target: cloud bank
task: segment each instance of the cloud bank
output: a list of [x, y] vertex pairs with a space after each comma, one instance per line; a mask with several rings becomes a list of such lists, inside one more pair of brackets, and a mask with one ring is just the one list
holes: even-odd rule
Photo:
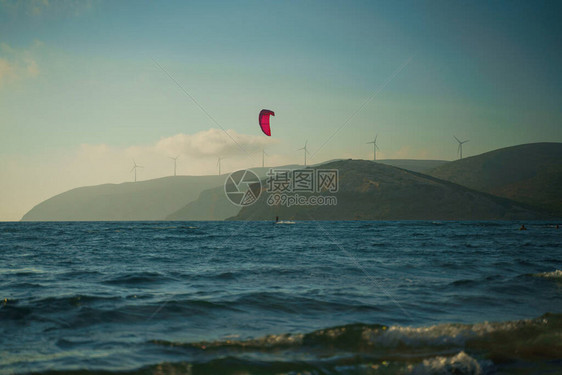
[[34, 51], [43, 45], [40, 41], [35, 41], [33, 45], [26, 49], [16, 49], [5, 43], [0, 43], [0, 88], [8, 83], [14, 82], [21, 79], [37, 77], [40, 73], [38, 64], [34, 56]]
[[277, 143], [273, 139], [260, 136], [240, 134], [232, 130], [222, 130], [213, 128], [208, 130], [199, 132], [194, 134], [179, 134], [169, 137], [163, 138], [151, 148], [156, 152], [163, 154], [182, 155], [199, 158], [202, 158], [211, 156], [218, 157], [244, 156], [244, 154], [251, 154], [259, 152], [265, 147]]
[[30, 17], [52, 17], [58, 19], [68, 17], [79, 16], [93, 9], [99, 1], [97, 0], [0, 0], [0, 8], [14, 16], [20, 16], [22, 15]]

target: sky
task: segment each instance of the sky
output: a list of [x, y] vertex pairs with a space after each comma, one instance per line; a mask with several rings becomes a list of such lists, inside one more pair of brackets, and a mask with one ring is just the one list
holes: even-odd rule
[[[133, 161], [140, 165], [137, 178], [143, 180], [173, 175], [173, 159], [176, 155], [178, 175], [215, 175], [219, 155], [223, 173], [261, 165], [262, 148], [266, 151], [266, 166], [302, 163], [304, 154], [299, 150], [308, 139], [309, 164], [337, 158], [373, 159], [372, 145], [366, 144], [377, 135], [377, 159], [457, 159], [457, 144], [453, 136], [470, 141], [462, 146], [464, 158], [499, 148], [531, 142], [562, 142], [562, 3], [553, 1], [257, 1], [194, 1], [0, 0], [0, 220], [18, 220], [33, 206], [54, 195], [81, 186], [133, 181]], [[261, 133], [256, 119], [262, 108], [273, 110], [271, 139]]]

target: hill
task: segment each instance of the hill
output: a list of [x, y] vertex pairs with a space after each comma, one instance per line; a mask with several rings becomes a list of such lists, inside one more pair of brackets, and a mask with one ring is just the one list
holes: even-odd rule
[[[541, 218], [545, 210], [556, 215], [562, 215], [562, 197], [558, 188], [562, 183], [562, 143], [540, 143], [511, 147], [452, 162], [433, 160], [382, 160], [376, 163], [362, 160], [336, 160], [310, 168], [337, 168], [340, 172], [340, 190], [336, 195], [338, 206], [282, 207], [269, 207], [262, 198], [254, 205], [241, 210], [225, 198], [223, 184], [226, 176], [185, 176], [169, 177], [133, 183], [109, 184], [77, 188], [55, 196], [39, 204], [23, 216], [22, 221], [123, 220], [223, 220], [227, 218], [270, 220], [276, 216], [286, 219], [380, 220], [425, 219], [494, 219]], [[264, 179], [269, 168], [255, 168], [251, 170]], [[302, 167], [291, 165], [276, 168], [293, 169]], [[429, 169], [431, 176], [417, 173]]]
[[[231, 204], [224, 196], [224, 182], [227, 174], [219, 176], [173, 176], [150, 180], [117, 184], [106, 184], [76, 188], [47, 199], [33, 208], [23, 216], [22, 221], [120, 221], [153, 220], [222, 220], [237, 213], [240, 208]], [[221, 208], [205, 207], [195, 210], [191, 204], [187, 209], [189, 214], [183, 216], [182, 208], [196, 200], [204, 190], [215, 189], [223, 193], [221, 203], [225, 203]], [[265, 177], [269, 167], [251, 169], [261, 178]], [[211, 203], [210, 195], [206, 193], [203, 197], [204, 205]], [[295, 169], [298, 165], [288, 165], [279, 168]]]
[[[337, 198], [337, 205], [287, 206], [271, 206], [267, 204], [268, 193], [264, 190], [256, 204], [243, 208], [232, 220], [271, 220], [277, 216], [284, 220], [460, 220], [507, 219], [538, 219], [542, 215], [524, 206], [506, 199], [475, 191], [453, 183], [418, 173], [374, 162], [361, 160], [345, 160], [325, 164], [320, 167], [326, 169], [337, 169], [339, 173], [339, 191], [335, 193], [320, 193], [323, 197], [332, 195]], [[299, 193], [300, 196], [320, 195]]]
[[504, 148], [445, 164], [430, 171], [429, 174], [435, 177], [453, 182], [477, 190], [531, 205], [550, 212], [556, 215], [562, 215], [562, 155], [562, 143], [533, 143]]
[[[237, 214], [240, 208], [229, 201], [225, 194], [224, 184], [219, 186], [209, 189], [202, 192], [197, 199], [189, 203], [166, 217], [166, 220], [185, 220], [194, 221], [223, 220]], [[271, 169], [268, 167], [262, 168], [252, 168], [251, 170], [261, 179], [265, 178], [267, 173]], [[278, 169], [293, 169], [302, 168], [302, 166], [294, 165], [285, 165], [287, 166], [274, 167]]]
[[[224, 186], [218, 187], [203, 191], [195, 201], [189, 203], [184, 207], [170, 215], [165, 219], [170, 220], [224, 220], [237, 214], [241, 207], [232, 204], [226, 197], [224, 191]], [[418, 172], [426, 171], [448, 162], [447, 161], [437, 160], [386, 159], [378, 161], [379, 163], [386, 164]], [[267, 169], [255, 168], [253, 171], [257, 173], [259, 177], [264, 177]], [[343, 160], [341, 159], [335, 159], [328, 162], [313, 165], [312, 167], [319, 167], [326, 164]], [[303, 166], [291, 165], [277, 168], [295, 169]]]
[[40, 203], [23, 216], [22, 221], [69, 221], [132, 220], [162, 220], [182, 206], [196, 199], [202, 191], [212, 187], [222, 186], [226, 175], [220, 176], [174, 176], [144, 181], [83, 187], [78, 188], [59, 194]]
[[224, 220], [229, 217], [236, 215], [240, 209], [240, 207], [235, 205], [228, 200], [225, 194], [224, 186], [221, 186], [203, 191], [196, 200], [189, 203], [180, 209], [167, 216], [166, 220], [202, 221], [217, 221]]

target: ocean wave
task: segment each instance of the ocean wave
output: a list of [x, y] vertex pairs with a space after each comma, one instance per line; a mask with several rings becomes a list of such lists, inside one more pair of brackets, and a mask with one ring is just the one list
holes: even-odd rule
[[123, 274], [117, 276], [113, 276], [108, 279], [103, 281], [104, 284], [113, 285], [131, 285], [135, 286], [140, 284], [161, 282], [170, 281], [171, 277], [165, 275], [159, 272], [137, 272], [133, 273]]
[[10, 274], [23, 275], [43, 274], [49, 272], [41, 268], [33, 267], [21, 267], [19, 268], [0, 268], [0, 275]]
[[305, 311], [309, 313], [314, 312], [324, 312], [328, 313], [357, 311], [369, 311], [374, 312], [382, 310], [379, 307], [360, 303], [359, 302], [353, 303], [349, 301], [339, 301], [331, 300], [310, 296], [297, 296], [290, 294], [275, 292], [256, 292], [245, 294], [238, 297], [232, 304], [242, 309], [247, 309], [247, 308], [286, 313], [299, 314]]
[[[0, 321], [6, 322], [11, 321], [12, 323], [17, 322], [29, 325], [31, 321], [61, 321], [62, 314], [74, 314], [83, 307], [97, 305], [109, 302], [112, 304], [120, 297], [107, 297], [88, 295], [69, 295], [60, 297], [46, 296], [47, 297], [31, 300], [22, 300], [11, 298], [4, 299], [0, 304]], [[64, 327], [71, 327], [72, 323], [64, 322]], [[54, 318], [53, 314], [58, 314]]]
[[[489, 361], [479, 361], [463, 352], [455, 355], [447, 356], [437, 356], [433, 358], [425, 359], [420, 364], [417, 358], [406, 360], [381, 360], [365, 358], [350, 357], [328, 358], [312, 360], [295, 359], [291, 361], [281, 361], [274, 358], [266, 360], [260, 360], [253, 358], [243, 358], [228, 356], [214, 359], [207, 362], [164, 362], [129, 371], [103, 371], [103, 373], [155, 375], [170, 374], [187, 374], [191, 375], [206, 374], [250, 375], [254, 374], [265, 375], [361, 375], [388, 374], [421, 375], [431, 374], [449, 375], [483, 375], [494, 372]], [[85, 375], [101, 373], [95, 370], [70, 370], [68, 371], [57, 371], [56, 374], [81, 374]], [[44, 374], [53, 374], [53, 372], [44, 372]], [[360, 363], [363, 358], [366, 363]]]
[[[352, 324], [328, 328], [305, 334], [287, 334], [270, 335], [255, 339], [241, 340], [222, 340], [207, 342], [181, 343], [155, 340], [153, 343], [160, 345], [196, 348], [204, 350], [220, 350], [232, 348], [243, 349], [251, 348], [262, 351], [289, 347], [298, 348], [339, 348], [355, 352], [380, 353], [390, 350], [395, 354], [409, 355], [414, 350], [446, 350], [459, 352], [459, 350], [484, 351], [494, 350], [497, 355], [520, 357], [526, 355], [530, 357], [543, 356], [547, 358], [557, 359], [562, 357], [562, 343], [559, 339], [562, 332], [562, 314], [547, 313], [539, 318], [504, 322], [487, 322], [471, 324], [448, 323], [418, 327], [402, 326], [398, 325], [390, 326], [374, 324]], [[536, 350], [538, 347], [549, 348], [541, 352]]]
[[44, 313], [65, 311], [70, 307], [76, 307], [97, 304], [107, 302], [113, 304], [122, 298], [115, 296], [109, 296], [89, 295], [75, 294], [77, 295], [57, 296], [48, 296], [41, 298], [27, 301], [23, 306], [29, 307], [37, 311], [37, 313]]
[[[537, 368], [554, 374], [559, 367], [562, 356], [562, 314], [549, 313], [535, 319], [467, 324], [447, 323], [417, 327], [358, 323], [332, 327], [305, 333], [287, 333], [266, 335], [258, 338], [234, 339], [230, 336], [214, 341], [181, 342], [155, 339], [140, 343], [143, 353], [156, 352], [174, 356], [179, 360], [175, 362], [170, 358], [157, 364], [146, 363], [138, 368], [105, 369], [104, 373], [139, 374], [183, 373], [188, 374], [308, 374], [312, 375], [335, 374], [433, 374], [478, 375], [509, 372], [515, 369]], [[80, 347], [91, 347], [92, 341], [86, 337], [63, 338], [56, 342], [58, 347], [70, 352]], [[56, 370], [59, 375], [72, 373], [93, 374], [103, 369], [94, 367], [63, 369]]]
[[438, 374], [483, 374], [491, 372], [493, 368], [493, 364], [492, 361], [486, 360], [479, 361], [462, 351], [453, 356], [437, 356], [433, 358], [425, 359], [419, 364], [414, 366], [410, 365], [407, 372], [413, 375]]
[[[176, 366], [188, 366], [195, 373], [207, 373], [213, 369], [219, 373], [236, 373], [236, 369], [248, 374], [294, 374], [298, 373], [319, 374], [352, 374], [397, 373], [417, 375], [422, 374], [480, 374], [495, 373], [504, 363], [517, 367], [517, 363], [527, 366], [533, 363], [546, 370], [556, 369], [562, 356], [562, 314], [548, 314], [535, 319], [501, 322], [487, 322], [471, 324], [460, 324], [450, 323], [419, 327], [378, 325], [374, 324], [353, 324], [328, 328], [305, 334], [288, 334], [268, 335], [257, 339], [237, 340], [225, 339], [216, 341], [187, 343], [153, 340], [150, 344], [184, 350], [200, 360]], [[171, 368], [177, 369], [173, 364], [160, 364]], [[151, 367], [147, 373], [154, 373], [157, 367]]]
[[12, 321], [12, 323], [53, 322], [68, 328], [77, 329], [84, 327], [92, 327], [98, 324], [111, 324], [132, 323], [141, 324], [150, 320], [157, 314], [157, 318], [161, 320], [166, 319], [181, 318], [186, 316], [203, 315], [209, 315], [216, 312], [239, 311], [236, 307], [230, 304], [190, 298], [181, 300], [171, 299], [156, 299], [150, 295], [131, 295], [124, 297], [107, 297], [83, 295], [74, 295], [63, 297], [48, 297], [25, 303], [15, 299], [8, 299], [0, 302], [0, 320], [5, 322]]
[[562, 270], [554, 270], [556, 271], [548, 272], [544, 272], [540, 273], [532, 274], [532, 276], [546, 278], [558, 279], [562, 279]]

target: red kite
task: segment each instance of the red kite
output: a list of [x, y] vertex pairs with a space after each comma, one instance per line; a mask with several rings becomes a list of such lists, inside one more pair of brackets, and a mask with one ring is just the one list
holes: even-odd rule
[[275, 116], [274, 112], [270, 110], [264, 109], [262, 109], [259, 114], [259, 122], [261, 129], [266, 136], [271, 136], [270, 124], [269, 120], [271, 116]]

